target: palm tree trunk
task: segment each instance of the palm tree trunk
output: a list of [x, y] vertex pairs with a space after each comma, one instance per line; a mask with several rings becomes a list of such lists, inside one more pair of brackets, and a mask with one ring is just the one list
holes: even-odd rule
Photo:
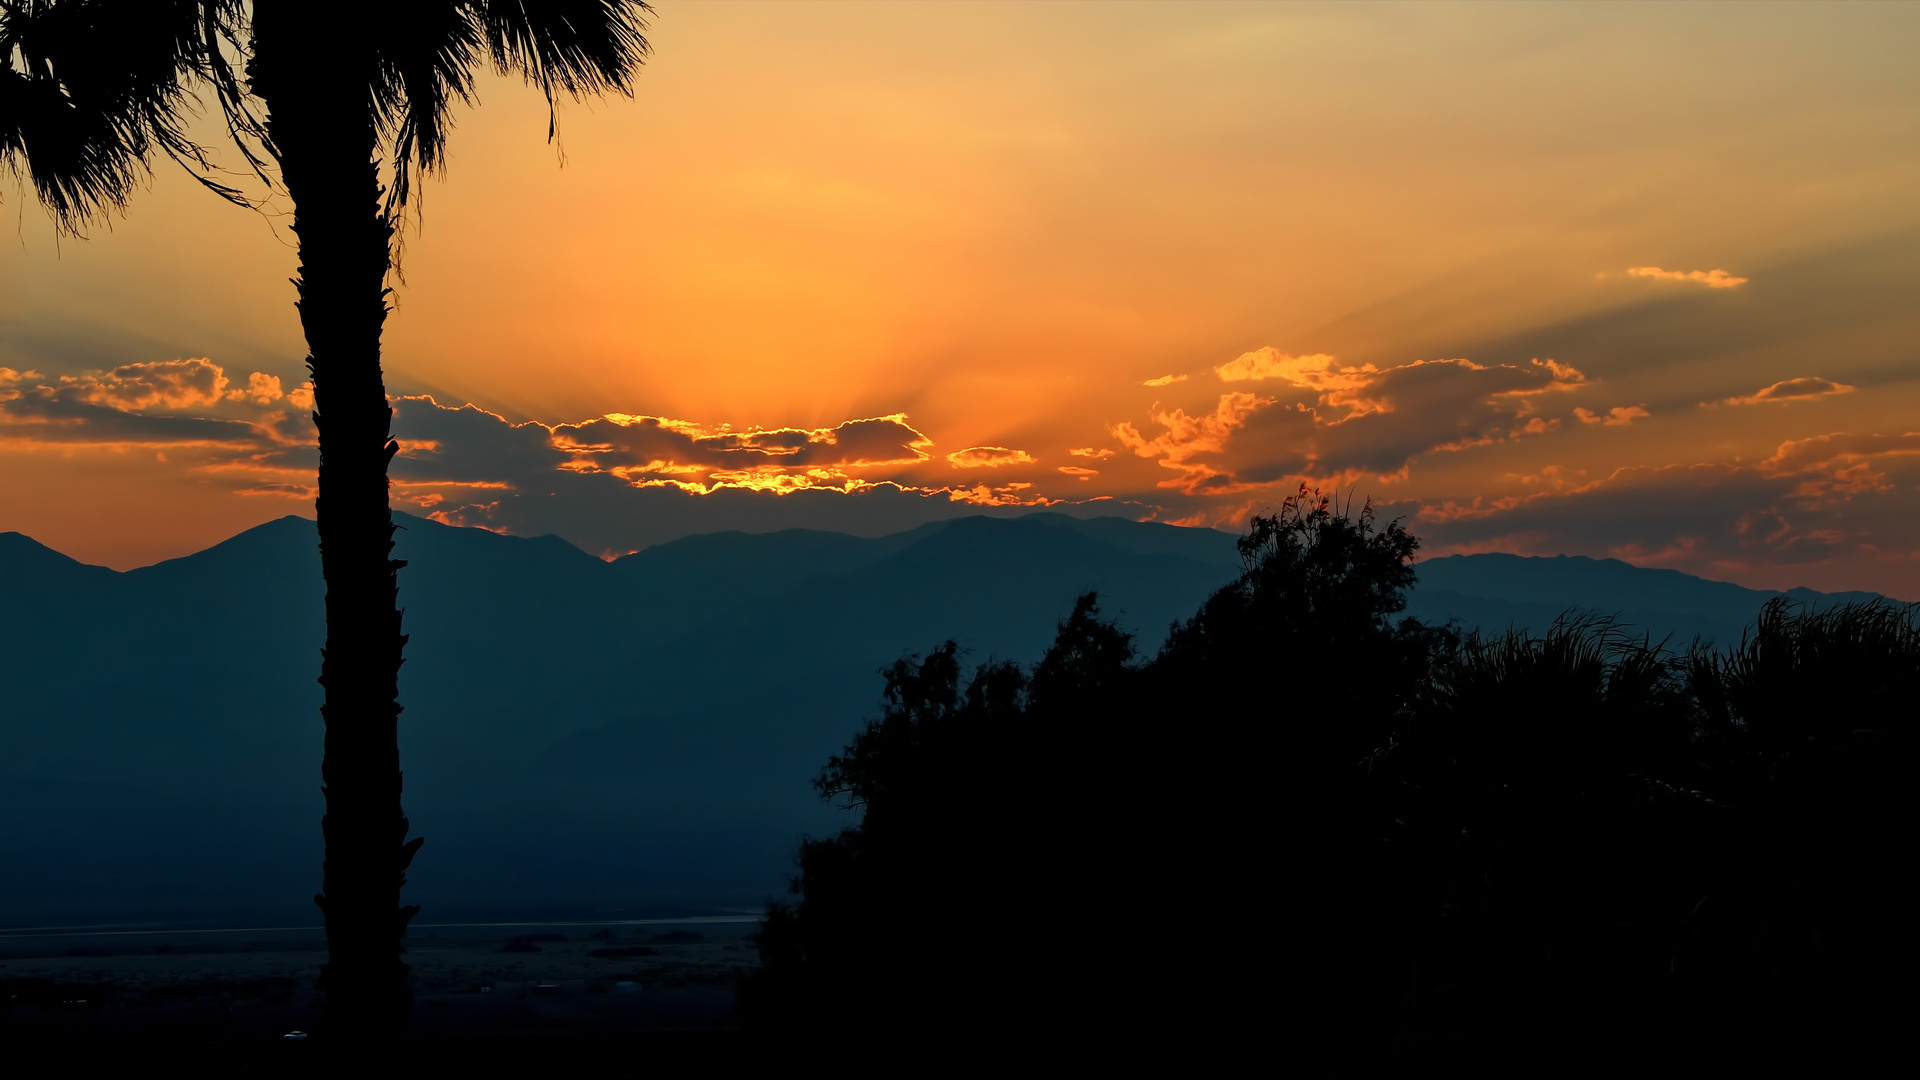
[[294, 212], [299, 258], [298, 307], [308, 346], [320, 447], [317, 510], [327, 625], [320, 680], [324, 688], [323, 831], [326, 849], [322, 892], [315, 898], [324, 913], [330, 956], [323, 972], [330, 1032], [353, 1042], [396, 1034], [409, 1002], [401, 942], [415, 908], [400, 907], [400, 891], [419, 839], [407, 844], [397, 743], [397, 678], [405, 642], [397, 600], [397, 571], [405, 564], [395, 560], [386, 468], [397, 448], [390, 438], [391, 413], [379, 364], [393, 226], [383, 211], [365, 69], [354, 61], [369, 50], [354, 35], [333, 5], [261, 2], [256, 6], [253, 84], [270, 108], [269, 127]]

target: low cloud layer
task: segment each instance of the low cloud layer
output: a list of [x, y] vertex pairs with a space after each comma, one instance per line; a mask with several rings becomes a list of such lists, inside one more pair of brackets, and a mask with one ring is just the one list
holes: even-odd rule
[[229, 394], [225, 370], [208, 359], [181, 359], [128, 364], [106, 371], [48, 377], [37, 372], [0, 368], [0, 441], [33, 444], [221, 447], [234, 452], [265, 451], [283, 442], [277, 421], [285, 418], [258, 408], [280, 400], [278, 379], [255, 372], [246, 389]]
[[932, 441], [908, 425], [903, 414], [849, 421], [828, 429], [787, 428], [735, 430], [661, 417], [611, 414], [595, 420], [550, 428], [552, 444], [570, 456], [564, 467], [581, 472], [606, 471], [628, 480], [688, 486], [704, 493], [722, 486], [771, 487], [846, 487], [845, 469], [918, 464], [927, 460]]
[[1913, 533], [1914, 489], [1920, 482], [1920, 432], [1892, 436], [1838, 433], [1782, 443], [1771, 457], [1752, 463], [1712, 463], [1624, 468], [1584, 484], [1551, 475], [1537, 494], [1468, 504], [1397, 504], [1427, 539], [1429, 553], [1497, 550], [1536, 554], [1587, 554], [1782, 588], [1804, 584], [1828, 588], [1881, 587], [1907, 600], [1920, 599], [1920, 540]]
[[1574, 411], [1576, 418], [1584, 424], [1596, 424], [1604, 426], [1629, 426], [1636, 420], [1651, 416], [1650, 412], [1642, 406], [1616, 406], [1604, 412], [1589, 410], [1583, 407], [1576, 407]]
[[1713, 289], [1733, 288], [1746, 283], [1748, 278], [1731, 275], [1723, 269], [1683, 271], [1666, 270], [1656, 266], [1631, 267], [1626, 271], [1630, 276], [1669, 281], [1698, 283]]
[[872, 535], [968, 513], [1022, 513], [1037, 509], [1150, 516], [1154, 508], [1106, 498], [1056, 498], [1023, 481], [942, 483], [932, 476], [906, 482], [901, 475], [938, 464], [967, 471], [1033, 463], [1026, 451], [997, 447], [969, 447], [937, 459], [929, 451], [935, 444], [900, 415], [854, 420], [829, 428], [712, 429], [673, 419], [619, 414], [574, 424], [513, 423], [472, 405], [449, 407], [423, 396], [397, 400], [394, 431], [403, 448], [393, 464], [397, 498], [447, 523], [524, 533], [555, 532], [596, 553], [619, 554], [692, 532], [736, 528], [754, 531], [789, 527], [832, 528]]
[[946, 455], [947, 461], [954, 466], [962, 468], [998, 468], [1006, 466], [1031, 464], [1036, 460], [1032, 455], [1023, 450], [994, 446], [977, 446], [966, 448]]
[[1854, 392], [1855, 387], [1819, 377], [1803, 377], [1776, 382], [1749, 395], [1729, 397], [1722, 403], [1730, 405], [1750, 405], [1804, 401]]

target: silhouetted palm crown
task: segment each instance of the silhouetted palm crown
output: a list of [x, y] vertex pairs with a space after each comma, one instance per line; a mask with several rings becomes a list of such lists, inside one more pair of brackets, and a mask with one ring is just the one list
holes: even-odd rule
[[413, 170], [431, 172], [443, 166], [453, 103], [474, 104], [475, 78], [483, 63], [499, 74], [519, 74], [548, 97], [627, 92], [648, 48], [643, 33], [646, 4], [626, 0], [449, 0], [405, 4], [226, 0], [0, 0], [0, 162], [29, 176], [36, 193], [63, 229], [74, 229], [105, 210], [123, 208], [158, 148], [208, 178], [210, 160], [188, 132], [202, 90], [213, 95], [245, 154], [275, 150], [264, 126], [260, 101], [248, 81], [257, 25], [312, 20], [315, 12], [343, 32], [312, 37], [299, 44], [327, 51], [300, 66], [327, 66], [340, 80], [365, 86], [364, 103], [384, 143], [382, 157], [396, 166], [391, 205], [405, 205]]

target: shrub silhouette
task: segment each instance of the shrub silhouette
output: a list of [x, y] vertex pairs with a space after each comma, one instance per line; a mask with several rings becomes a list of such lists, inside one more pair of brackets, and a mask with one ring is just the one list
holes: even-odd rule
[[1376, 766], [1397, 825], [1390, 835], [1414, 931], [1416, 990], [1400, 1035], [1402, 1053], [1533, 1063], [1571, 1054], [1633, 1061], [1661, 1055], [1730, 1064], [1833, 1063], [1886, 1051], [1914, 997], [1907, 975], [1915, 959], [1902, 885], [1914, 870], [1912, 716], [1920, 649], [1912, 607], [1883, 602], [1817, 611], [1775, 599], [1736, 648], [1720, 654], [1697, 646], [1678, 657], [1600, 617], [1565, 617], [1542, 636], [1471, 637], [1443, 659]]
[[1912, 880], [1919, 865], [1914, 799], [1920, 682], [1920, 623], [1914, 607], [1884, 601], [1815, 610], [1781, 599], [1770, 602], [1738, 646], [1721, 655], [1695, 649], [1684, 661], [1713, 752], [1716, 794], [1734, 810], [1738, 827], [1721, 877], [1702, 899], [1676, 952], [1675, 971], [1687, 1003], [1712, 1019], [1715, 1042], [1736, 1041], [1829, 1059], [1855, 1053], [1863, 1060], [1890, 1049], [1909, 1022], [1916, 999], [1912, 974], [1920, 957], [1912, 913]]
[[1414, 987], [1400, 1038], [1424, 1054], [1470, 1051], [1524, 1062], [1602, 1030], [1617, 1033], [1589, 1055], [1664, 1025], [1659, 979], [1673, 935], [1698, 897], [1717, 819], [1690, 756], [1696, 724], [1677, 665], [1651, 642], [1634, 640], [1607, 618], [1568, 616], [1541, 635], [1472, 636], [1437, 665], [1393, 742], [1376, 760], [1382, 796], [1394, 806], [1397, 889], [1412, 924]]

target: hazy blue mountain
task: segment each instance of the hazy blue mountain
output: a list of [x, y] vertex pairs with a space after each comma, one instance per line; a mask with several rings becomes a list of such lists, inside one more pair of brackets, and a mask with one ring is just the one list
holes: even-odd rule
[[16, 532], [0, 533], [0, 592], [7, 596], [57, 596], [71, 591], [110, 587], [119, 575], [107, 568], [83, 564]]
[[[1765, 603], [1780, 593], [1702, 579], [1675, 570], [1639, 568], [1619, 560], [1575, 556], [1529, 557], [1492, 553], [1425, 560], [1418, 565], [1419, 585], [1410, 598], [1407, 614], [1432, 622], [1455, 620], [1464, 628], [1496, 633], [1511, 628], [1541, 632], [1570, 608], [1617, 618], [1637, 635], [1650, 634], [1655, 641], [1666, 639], [1671, 649], [1684, 650], [1696, 637], [1725, 646], [1737, 642]], [[1819, 605], [1872, 599], [1873, 593], [1822, 593], [1796, 588], [1785, 594], [1797, 601]]]
[[[962, 520], [873, 540], [809, 531], [691, 537], [606, 564], [553, 537], [518, 539], [403, 517], [398, 542], [410, 644], [402, 681], [409, 812], [430, 845], [412, 875], [418, 900], [475, 911], [531, 904], [645, 905], [721, 899], [752, 903], [780, 887], [799, 832], [837, 827], [838, 817], [814, 798], [807, 782], [874, 709], [883, 665], [954, 636], [977, 655], [1035, 660], [1079, 591], [1097, 587], [1148, 647], [1237, 568], [1231, 535], [1039, 514], [1018, 521]], [[0, 537], [0, 910], [64, 919], [79, 912], [234, 910], [278, 906], [301, 918], [318, 873], [319, 656], [323, 598], [312, 522], [288, 516], [193, 555], [122, 574], [80, 564], [15, 533]]]
[[[1040, 513], [1019, 519], [961, 518], [874, 540], [818, 531], [693, 536], [606, 563], [554, 537], [514, 538], [402, 516], [398, 544], [410, 645], [401, 683], [408, 812], [426, 841], [409, 894], [441, 916], [668, 910], [699, 904], [754, 904], [782, 888], [797, 837], [836, 829], [844, 816], [815, 798], [808, 781], [876, 709], [880, 667], [953, 638], [975, 659], [1036, 660], [1077, 594], [1094, 589], [1146, 652], [1241, 567], [1231, 533]], [[251, 912], [307, 921], [319, 868], [317, 667], [324, 601], [312, 522], [287, 516], [194, 555], [123, 573], [83, 565], [15, 533], [0, 536], [0, 920], [53, 921]], [[1569, 606], [1608, 611], [1662, 635], [1732, 639], [1771, 594], [1610, 561], [1478, 555], [1423, 562], [1410, 614], [1465, 625], [1543, 627]]]

